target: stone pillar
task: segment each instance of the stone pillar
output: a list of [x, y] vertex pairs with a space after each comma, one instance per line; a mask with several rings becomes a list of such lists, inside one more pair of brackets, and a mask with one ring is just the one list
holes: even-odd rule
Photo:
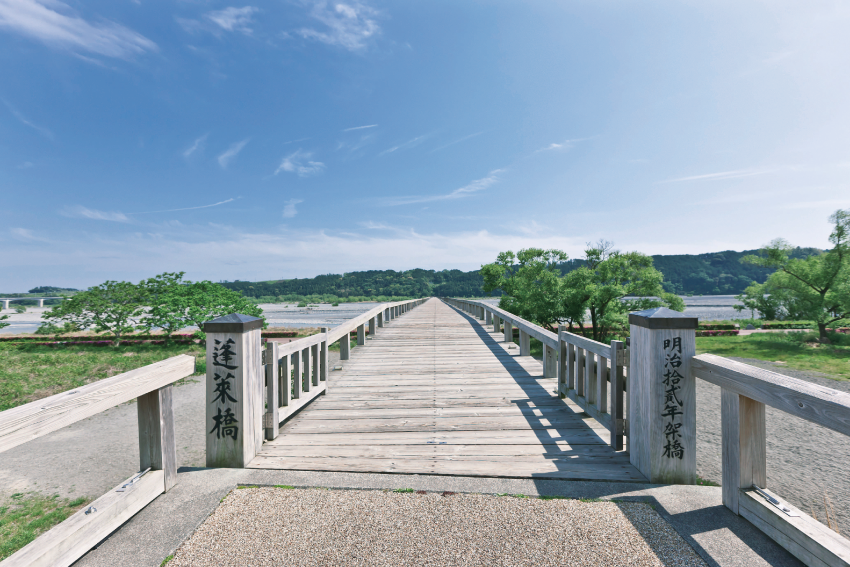
[[263, 424], [264, 404], [263, 394], [264, 378], [261, 360], [261, 333], [263, 319], [239, 314], [232, 314], [204, 323], [203, 330], [207, 334], [206, 365], [206, 420], [204, 425], [206, 433], [206, 467], [244, 468], [254, 457], [262, 445], [264, 430]]
[[690, 371], [691, 360], [695, 353], [695, 331], [699, 319], [662, 307], [629, 314], [630, 332], [629, 403], [630, 461], [651, 483], [674, 484], [694, 484], [696, 475], [696, 417], [695, 380]]

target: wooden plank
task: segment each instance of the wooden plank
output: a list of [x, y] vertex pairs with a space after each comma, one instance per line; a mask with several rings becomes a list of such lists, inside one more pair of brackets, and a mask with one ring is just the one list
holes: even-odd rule
[[489, 445], [515, 444], [554, 445], [565, 443], [572, 445], [589, 445], [606, 448], [604, 431], [594, 430], [582, 431], [578, 430], [552, 431], [545, 432], [526, 430], [506, 430], [493, 432], [465, 431], [421, 432], [346, 433], [344, 432], [311, 434], [307, 433], [289, 434], [285, 428], [274, 442], [266, 444], [262, 453], [279, 445], [356, 445], [369, 444], [390, 445], [429, 444], [466, 444]]
[[113, 489], [50, 530], [40, 536], [1, 563], [2, 567], [68, 567], [162, 493], [164, 484], [164, 472], [159, 470], [151, 470], [123, 491], [117, 492], [127, 481]]
[[745, 518], [804, 563], [811, 566], [846, 567], [850, 566], [850, 541], [786, 502], [775, 494], [765, 489], [765, 492], [778, 499], [799, 516], [788, 516], [772, 505], [752, 489], [740, 490], [740, 514]]
[[187, 355], [180, 355], [175, 357], [105, 379], [65, 392], [0, 412], [0, 453], [37, 438], [172, 383], [193, 373], [195, 364], [194, 358]]
[[839, 432], [850, 436], [850, 394], [717, 356], [708, 354], [694, 356], [691, 363], [691, 370], [694, 375], [730, 391]]
[[265, 378], [265, 388], [266, 396], [265, 405], [266, 413], [264, 417], [265, 439], [271, 440], [277, 437], [279, 430], [278, 408], [280, 404], [279, 379], [279, 366], [278, 343], [270, 341], [266, 345], [265, 357], [266, 363], [264, 366]]
[[765, 405], [725, 389], [721, 389], [722, 462], [722, 492], [724, 504], [735, 513], [739, 514], [739, 489], [756, 485], [763, 488], [767, 486], [766, 469], [766, 440]]
[[177, 464], [172, 397], [173, 385], [169, 384], [154, 391], [140, 396], [137, 400], [138, 427], [140, 462], [140, 470], [150, 469], [163, 471], [163, 491], [167, 491], [176, 484], [177, 476]]
[[298, 399], [293, 400], [289, 405], [278, 408], [278, 418], [280, 422], [282, 422], [288, 419], [310, 403], [326, 391], [327, 386], [327, 382], [321, 384], [307, 393], [303, 393]]

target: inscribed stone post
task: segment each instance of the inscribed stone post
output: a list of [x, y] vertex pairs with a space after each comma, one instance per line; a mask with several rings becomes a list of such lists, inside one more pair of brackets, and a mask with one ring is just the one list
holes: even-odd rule
[[691, 360], [695, 353], [695, 332], [698, 322], [696, 318], [662, 307], [629, 314], [631, 336], [629, 394], [630, 462], [653, 483], [676, 484], [694, 484], [696, 463], [696, 414], [695, 381], [690, 371]]
[[264, 377], [261, 359], [261, 333], [263, 319], [239, 314], [232, 314], [204, 323], [203, 329], [207, 336], [206, 365], [206, 421], [204, 425], [206, 433], [206, 463], [208, 467], [243, 468], [253, 459], [263, 442], [263, 422], [264, 404], [263, 395]]

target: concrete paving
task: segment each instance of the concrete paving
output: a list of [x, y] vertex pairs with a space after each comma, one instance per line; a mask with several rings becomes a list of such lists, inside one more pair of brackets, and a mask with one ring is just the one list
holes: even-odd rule
[[463, 477], [230, 469], [183, 468], [179, 470], [178, 483], [172, 490], [158, 498], [75, 564], [79, 567], [102, 567], [120, 565], [127, 567], [155, 567], [176, 550], [215, 509], [223, 497], [238, 485], [289, 485], [299, 487], [322, 487], [336, 489], [383, 489], [412, 488], [416, 490], [495, 494], [505, 493], [532, 496], [545, 495], [649, 502], [710, 566], [798, 566], [803, 565], [745, 520], [735, 516], [722, 506], [720, 488], [695, 486], [665, 486], [629, 483], [586, 482], [526, 479], [494, 479]]

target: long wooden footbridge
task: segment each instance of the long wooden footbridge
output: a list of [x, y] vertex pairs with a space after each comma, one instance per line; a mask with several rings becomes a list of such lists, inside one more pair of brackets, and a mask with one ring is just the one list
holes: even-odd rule
[[[696, 378], [721, 386], [722, 458], [722, 500], [727, 509], [745, 518], [807, 565], [850, 566], [850, 542], [767, 489], [766, 405], [850, 436], [850, 395], [717, 356], [695, 354], [696, 319], [662, 308], [629, 314], [630, 348], [615, 339], [607, 345], [560, 329], [555, 334], [484, 301], [428, 298], [382, 304], [335, 328], [285, 344], [261, 342], [262, 319], [232, 314], [204, 324], [207, 333], [205, 423], [207, 466], [213, 467], [607, 481], [694, 485], [696, 466]], [[132, 400], [137, 399], [140, 469], [120, 485], [0, 563], [0, 567], [32, 565], [69, 566], [111, 532], [179, 481], [171, 390], [174, 382], [192, 374], [195, 360], [182, 355], [0, 413], [0, 452]], [[341, 365], [331, 370], [328, 353], [333, 344], [339, 345]], [[532, 340], [542, 344], [542, 362], [531, 356]]]
[[282, 427], [276, 439], [266, 442], [248, 467], [258, 468], [507, 477], [533, 477], [629, 481], [647, 481], [623, 452], [614, 451], [608, 444], [608, 431], [570, 399], [559, 399], [557, 378], [543, 378], [543, 365], [495, 332], [483, 322], [437, 299], [429, 300], [369, 339], [363, 347], [354, 349], [349, 361], [343, 361], [341, 371], [328, 373], [327, 388], [332, 395], [321, 396]]

